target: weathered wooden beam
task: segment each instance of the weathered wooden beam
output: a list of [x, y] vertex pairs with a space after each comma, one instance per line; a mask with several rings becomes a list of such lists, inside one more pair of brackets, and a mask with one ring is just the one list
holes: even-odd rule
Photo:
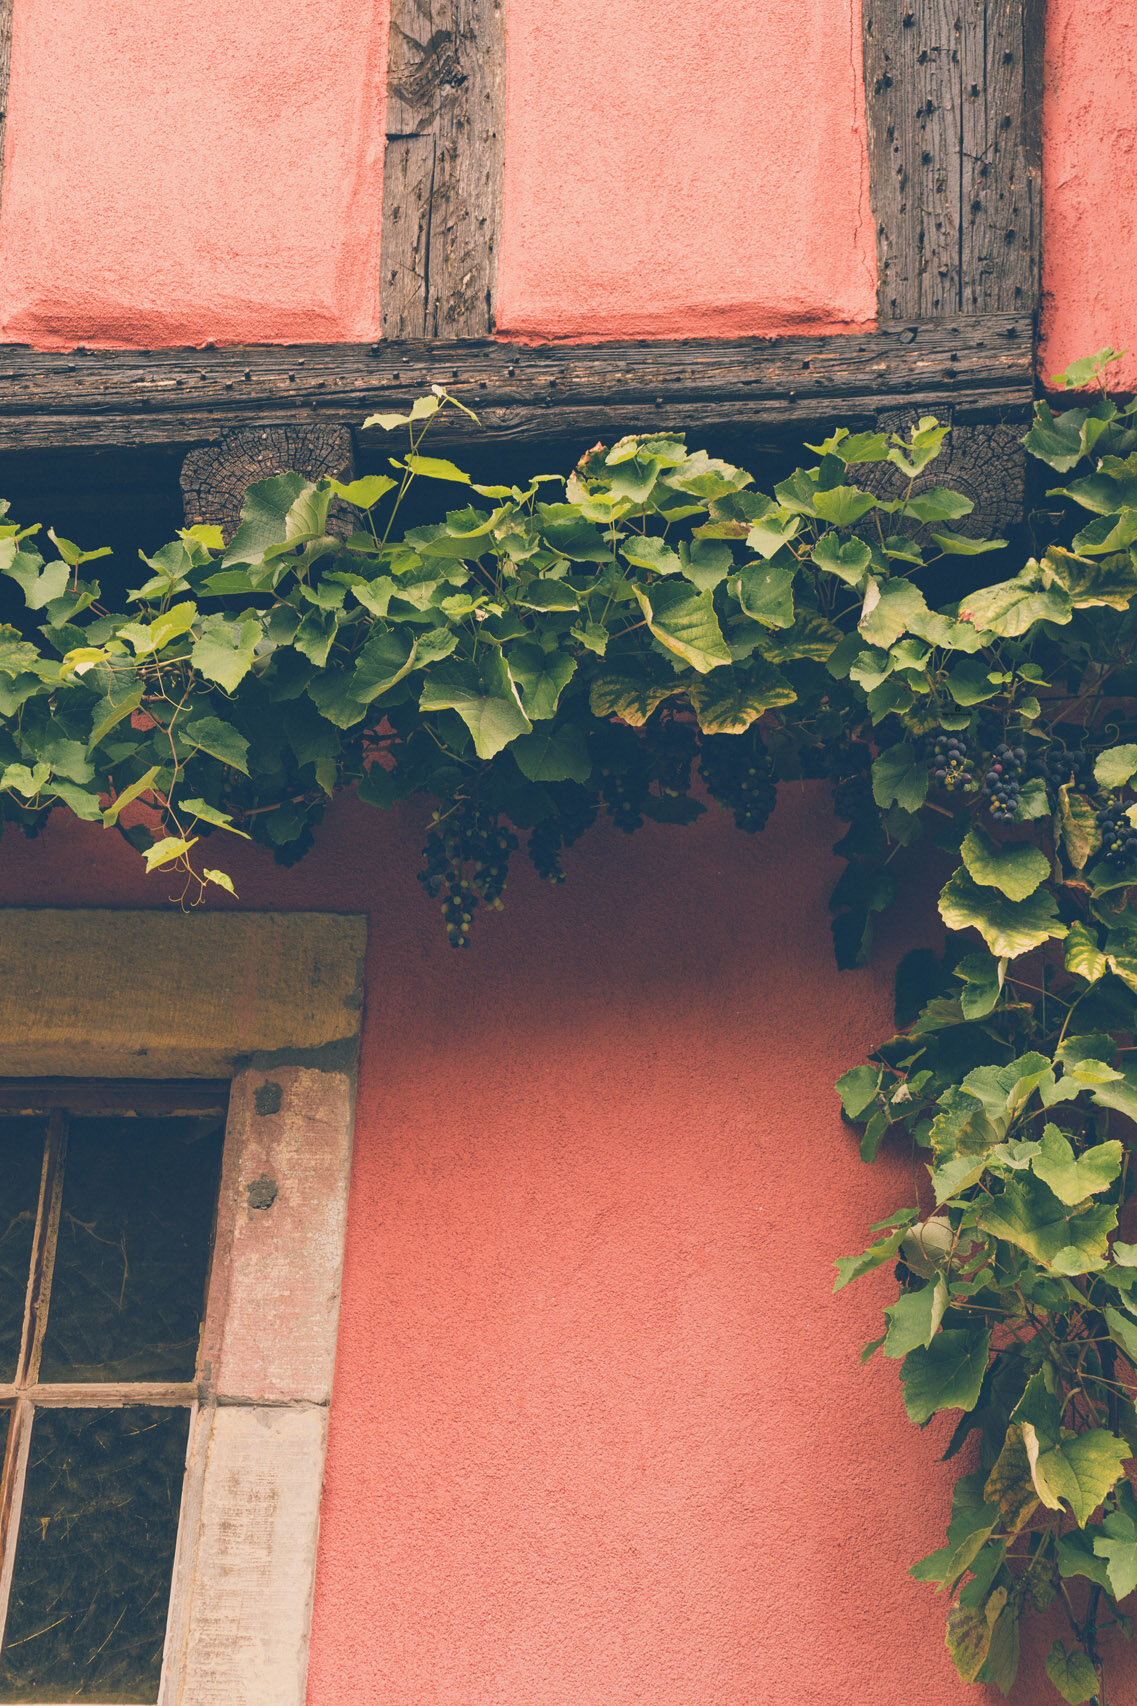
[[879, 314], [882, 322], [943, 315], [1033, 312], [1038, 298], [1042, 0], [864, 0], [863, 31], [871, 196], [877, 233]]
[[1032, 321], [1026, 316], [1000, 315], [885, 326], [875, 333], [845, 336], [527, 347], [491, 341], [382, 343], [374, 346], [249, 346], [191, 351], [37, 353], [15, 345], [0, 349], [0, 449], [208, 444], [232, 428], [314, 425], [359, 427], [370, 411], [403, 408], [435, 382], [444, 385], [480, 415], [480, 426], [454, 411], [432, 433], [432, 443], [590, 440], [664, 427], [693, 432], [734, 428], [775, 436], [827, 420], [870, 417], [888, 408], [953, 409], [957, 421], [1028, 408], [1032, 397]]
[[2, 188], [10, 75], [12, 35], [13, 0], [0, 0], [0, 191]]
[[457, 339], [486, 336], [493, 328], [492, 307], [502, 200], [505, 61], [503, 0], [392, 0], [388, 50], [387, 129], [382, 240], [382, 323], [384, 336], [391, 339]]

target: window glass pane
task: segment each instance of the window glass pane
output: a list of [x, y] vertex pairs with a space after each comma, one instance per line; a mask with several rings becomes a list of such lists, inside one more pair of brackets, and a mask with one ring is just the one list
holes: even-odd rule
[[187, 1380], [194, 1378], [224, 1126], [213, 1114], [206, 1117], [74, 1117], [70, 1120], [57, 1253], [39, 1375], [40, 1381]]
[[38, 1410], [35, 1416], [4, 1645], [0, 1658], [0, 1702], [153, 1702], [157, 1701], [190, 1414], [183, 1408], [132, 1407], [118, 1410]]
[[44, 1149], [46, 1123], [43, 1119], [0, 1116], [0, 1383], [11, 1383], [15, 1378], [22, 1329]]

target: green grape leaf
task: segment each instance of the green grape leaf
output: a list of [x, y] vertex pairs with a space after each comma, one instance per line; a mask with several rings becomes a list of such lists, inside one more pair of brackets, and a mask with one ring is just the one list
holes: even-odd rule
[[570, 780], [583, 784], [588, 781], [591, 773], [591, 762], [583, 731], [573, 727], [563, 727], [556, 730], [542, 730], [518, 737], [510, 746], [510, 751], [523, 775], [532, 782], [552, 782]]
[[1137, 1589], [1137, 1501], [1129, 1484], [1123, 1481], [1119, 1489], [1119, 1508], [1106, 1515], [1103, 1522], [1103, 1533], [1093, 1540], [1094, 1553], [1105, 1561], [1110, 1589], [1115, 1600], [1120, 1601]]
[[1032, 1479], [1030, 1462], [1026, 1449], [1020, 1424], [1012, 1423], [1006, 1434], [1003, 1447], [987, 1479], [984, 1489], [984, 1499], [997, 1506], [1008, 1538], [1013, 1538], [1033, 1516], [1039, 1505], [1039, 1498]]
[[836, 1088], [841, 1099], [842, 1111], [846, 1118], [854, 1122], [859, 1122], [873, 1104], [881, 1085], [882, 1074], [880, 1069], [866, 1065], [862, 1065], [849, 1070], [837, 1080]]
[[633, 727], [643, 726], [660, 704], [686, 690], [678, 681], [666, 683], [652, 682], [636, 677], [622, 677], [614, 675], [602, 675], [593, 682], [590, 692], [590, 707], [594, 715], [601, 718], [616, 717]]
[[748, 532], [746, 539], [747, 547], [766, 559], [774, 557], [797, 533], [801, 525], [801, 515], [772, 511], [755, 522]]
[[209, 616], [203, 622], [201, 634], [192, 648], [191, 661], [200, 674], [230, 693], [234, 693], [252, 666], [256, 645], [262, 633], [261, 622], [254, 617], [238, 623], [219, 616]]
[[1065, 942], [1065, 965], [1067, 970], [1091, 983], [1097, 982], [1109, 970], [1107, 957], [1099, 948], [1096, 932], [1085, 923], [1078, 921], [1070, 926]]
[[1033, 1425], [1027, 1421], [1023, 1425], [1024, 1442], [1031, 1462], [1032, 1476], [1041, 1502], [1052, 1510], [1059, 1510], [1064, 1499], [1080, 1527], [1084, 1527], [1121, 1476], [1130, 1452], [1126, 1443], [1104, 1429], [1093, 1429], [1081, 1434], [1066, 1432], [1056, 1445], [1044, 1450]]
[[1056, 1640], [1046, 1660], [1047, 1675], [1064, 1699], [1072, 1706], [1082, 1706], [1094, 1698], [1098, 1689], [1098, 1674], [1093, 1664], [1081, 1650], [1067, 1651], [1063, 1642]]
[[951, 930], [978, 929], [993, 955], [1011, 959], [1033, 950], [1049, 939], [1062, 939], [1067, 933], [1067, 927], [1058, 919], [1056, 899], [1050, 892], [1035, 892], [1022, 901], [1012, 901], [999, 891], [976, 883], [965, 869], [960, 869], [949, 880], [941, 894], [939, 905], [940, 915]]
[[423, 711], [453, 710], [461, 717], [473, 738], [476, 754], [483, 759], [492, 758], [519, 735], [531, 733], [532, 725], [522, 708], [518, 693], [505, 661], [498, 655], [492, 655], [481, 666], [448, 664], [430, 671], [425, 678], [418, 706]]
[[1065, 625], [1072, 619], [1073, 610], [1068, 596], [1057, 585], [1043, 586], [1041, 571], [1037, 563], [1031, 563], [1015, 577], [969, 594], [960, 607], [960, 619], [1001, 638], [1015, 638], [1024, 634], [1040, 620]]
[[519, 692], [524, 712], [531, 722], [547, 720], [555, 715], [561, 695], [576, 671], [576, 660], [569, 652], [558, 650], [549, 652], [534, 644], [523, 643], [510, 646], [507, 657], [510, 672]]
[[886, 748], [872, 764], [872, 786], [874, 799], [879, 807], [886, 808], [895, 803], [910, 812], [918, 811], [926, 796], [929, 783], [929, 775], [926, 763], [917, 756], [915, 749], [906, 743]]
[[[243, 503], [240, 523], [228, 548], [220, 560], [225, 569], [235, 565], [258, 565], [264, 561], [266, 552], [272, 547], [283, 544], [289, 536], [289, 517], [298, 498], [316, 490], [314, 483], [291, 471], [254, 484], [248, 488]], [[301, 530], [298, 526], [292, 537], [298, 536]]]
[[907, 1229], [906, 1224], [900, 1224], [858, 1256], [836, 1259], [835, 1264], [838, 1270], [838, 1278], [833, 1287], [835, 1294], [854, 1281], [895, 1258]]
[[665, 581], [646, 590], [636, 588], [635, 593], [651, 633], [666, 649], [682, 659], [702, 675], [718, 666], [732, 662], [732, 656], [723, 638], [714, 609], [713, 594], [709, 592], [694, 593], [686, 586]]
[[940, 1275], [917, 1290], [903, 1293], [896, 1304], [886, 1307], [884, 1311], [888, 1324], [883, 1346], [884, 1355], [894, 1359], [904, 1358], [916, 1348], [930, 1346], [938, 1330], [949, 1301], [946, 1279]]
[[1097, 1271], [1106, 1265], [1108, 1254], [1108, 1236], [1117, 1223], [1117, 1209], [1102, 1204], [1081, 1208], [1063, 1203], [1040, 1179], [1025, 1175], [1007, 1182], [1002, 1194], [987, 1201], [977, 1215], [979, 1230], [1017, 1246], [1045, 1267], [1069, 1274]]
[[874, 647], [888, 648], [916, 623], [922, 623], [930, 614], [923, 594], [908, 580], [896, 579], [880, 585], [870, 582], [858, 627], [861, 634]]
[[872, 560], [870, 548], [864, 541], [854, 538], [842, 543], [836, 533], [829, 532], [823, 535], [811, 551], [811, 559], [822, 569], [837, 576], [847, 584], [859, 591], [863, 588], [866, 575]]
[[232, 726], [215, 717], [203, 717], [189, 723], [181, 730], [188, 742], [194, 747], [208, 753], [230, 767], [249, 776], [248, 761], [249, 742]]
[[374, 507], [386, 493], [394, 489], [397, 483], [391, 477], [371, 474], [346, 483], [333, 479], [329, 481], [329, 488], [334, 495], [355, 508], [369, 510]]
[[1067, 1138], [1053, 1125], [1047, 1123], [1042, 1134], [1040, 1154], [1032, 1161], [1032, 1170], [1062, 1203], [1072, 1207], [1109, 1188], [1121, 1171], [1122, 1149], [1120, 1141], [1112, 1140], [1093, 1145], [1077, 1160]]
[[1016, 902], [1023, 901], [1035, 892], [1050, 873], [1050, 864], [1041, 850], [1029, 843], [996, 844], [980, 827], [975, 826], [968, 833], [961, 846], [961, 856], [968, 873], [978, 885], [996, 888], [1009, 899]]
[[792, 568], [771, 562], [755, 562], [744, 567], [737, 580], [738, 597], [743, 611], [753, 619], [771, 628], [788, 628], [794, 620], [793, 584], [794, 572]]
[[974, 1683], [988, 1658], [996, 1625], [1002, 1617], [1008, 1596], [1006, 1588], [997, 1588], [980, 1607], [972, 1607], [960, 1603], [948, 1614], [946, 1644], [953, 1663], [962, 1681]]
[[830, 488], [816, 491], [813, 501], [816, 515], [836, 527], [853, 527], [877, 506], [878, 500], [875, 496], [852, 485], [839, 485]]
[[683, 565], [677, 551], [658, 536], [652, 535], [642, 536], [634, 535], [621, 542], [620, 551], [625, 560], [634, 566], [647, 569], [661, 575], [681, 574]]
[[753, 660], [744, 672], [719, 672], [686, 684], [686, 694], [694, 710], [701, 730], [706, 734], [741, 733], [767, 710], [793, 703], [796, 697], [794, 689], [780, 672], [761, 660]]
[[1080, 872], [1094, 853], [1101, 847], [1102, 835], [1094, 806], [1083, 794], [1074, 791], [1068, 784], [1059, 787], [1059, 800], [1057, 816], [1063, 848], [1073, 869]]
[[974, 503], [963, 494], [944, 487], [935, 486], [912, 496], [903, 502], [902, 513], [925, 524], [935, 522], [961, 519], [974, 511]]
[[1095, 778], [1104, 788], [1119, 789], [1127, 785], [1137, 773], [1137, 744], [1122, 744], [1108, 748], [1097, 755], [1094, 765]]
[[184, 856], [196, 843], [198, 838], [163, 837], [145, 850], [143, 856], [147, 873], [165, 866]]
[[984, 951], [965, 956], [956, 967], [953, 975], [964, 981], [964, 988], [960, 998], [963, 1015], [968, 1020], [982, 1019], [990, 1014], [997, 1004], [1004, 985], [1007, 963], [1005, 958], [998, 959]]
[[972, 1410], [978, 1402], [988, 1360], [991, 1336], [989, 1331], [979, 1331], [969, 1327], [942, 1329], [927, 1347], [917, 1347], [908, 1354], [901, 1369], [905, 1408], [910, 1420], [921, 1425], [942, 1409]]

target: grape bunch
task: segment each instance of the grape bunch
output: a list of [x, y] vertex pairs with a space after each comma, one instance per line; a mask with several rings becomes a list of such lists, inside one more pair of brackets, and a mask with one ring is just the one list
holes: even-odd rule
[[1038, 771], [1053, 796], [1061, 786], [1071, 786], [1083, 792], [1092, 792], [1096, 786], [1093, 768], [1094, 764], [1093, 754], [1083, 748], [1067, 748], [1055, 743], [1046, 748], [1037, 761]]
[[596, 731], [590, 743], [594, 771], [599, 777], [600, 795], [614, 824], [625, 833], [632, 833], [643, 825], [643, 809], [648, 800], [650, 778], [644, 738], [630, 727], [608, 723]]
[[982, 790], [988, 801], [988, 810], [992, 819], [998, 822], [1012, 822], [1016, 815], [1026, 757], [1025, 749], [1018, 747], [1013, 748], [1004, 740], [995, 745], [991, 764], [986, 773]]
[[1120, 801], [1112, 800], [1097, 813], [1097, 822], [1102, 834], [1101, 855], [1106, 862], [1116, 867], [1128, 866], [1137, 858], [1137, 828], [1130, 821], [1128, 815], [1129, 807]]
[[654, 728], [649, 725], [651, 737], [651, 765], [656, 783], [662, 796], [678, 797], [689, 793], [692, 764], [699, 748], [694, 725], [671, 716], [662, 720], [657, 720]]
[[866, 811], [874, 807], [871, 779], [872, 750], [864, 741], [850, 741], [838, 748], [833, 756], [831, 783], [834, 814], [844, 822], [852, 823]]
[[528, 843], [529, 856], [541, 880], [556, 884], [563, 883], [565, 879], [561, 858], [562, 851], [576, 842], [595, 823], [599, 802], [595, 794], [575, 783], [566, 783], [558, 787], [550, 787], [549, 792], [555, 794], [557, 810], [552, 814], [540, 820], [531, 831]]
[[732, 811], [737, 827], [749, 833], [754, 833], [764, 828], [776, 803], [776, 789], [772, 763], [757, 725], [752, 723], [745, 733], [703, 736], [700, 743], [700, 771], [707, 790], [722, 806]]
[[451, 813], [433, 817], [423, 852], [424, 868], [417, 878], [430, 896], [439, 899], [450, 946], [467, 947], [473, 913], [479, 903], [498, 908], [508, 872], [510, 855], [518, 844], [516, 836], [498, 820], [497, 815], [483, 810], [469, 800], [460, 799]]
[[935, 738], [931, 761], [932, 780], [940, 787], [950, 792], [961, 791], [970, 788], [975, 784], [966, 742], [960, 734], [942, 731]]

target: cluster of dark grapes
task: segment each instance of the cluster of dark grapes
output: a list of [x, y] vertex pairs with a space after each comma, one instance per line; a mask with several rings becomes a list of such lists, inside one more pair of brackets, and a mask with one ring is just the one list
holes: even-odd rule
[[630, 728], [604, 730], [608, 740], [595, 765], [601, 797], [614, 824], [625, 833], [632, 833], [642, 826], [649, 793], [649, 776], [642, 741]]
[[661, 795], [668, 797], [678, 797], [689, 793], [692, 765], [698, 749], [698, 739], [694, 724], [671, 717], [661, 721], [652, 732], [652, 753], [654, 777]]
[[1054, 795], [1060, 787], [1069, 785], [1083, 792], [1092, 792], [1096, 788], [1093, 753], [1082, 748], [1069, 749], [1057, 744], [1052, 744], [1043, 750], [1036, 761], [1038, 773], [1047, 784], [1049, 792]]
[[1128, 805], [1116, 800], [1112, 800], [1097, 812], [1097, 822], [1102, 834], [1101, 856], [1108, 863], [1117, 867], [1127, 866], [1137, 859], [1137, 828], [1128, 820]]
[[496, 814], [484, 811], [469, 801], [460, 801], [454, 810], [433, 820], [423, 851], [424, 868], [418, 879], [432, 898], [439, 898], [450, 946], [467, 947], [472, 914], [479, 903], [497, 908], [508, 873], [510, 856], [518, 844], [516, 836], [501, 823]]
[[984, 779], [983, 792], [988, 801], [988, 810], [992, 819], [998, 822], [1010, 822], [1014, 820], [1017, 810], [1026, 760], [1026, 751], [1021, 747], [1012, 747], [1004, 740], [995, 745], [992, 760]]
[[539, 821], [530, 833], [528, 844], [529, 857], [541, 879], [556, 884], [563, 883], [565, 879], [561, 858], [564, 849], [574, 844], [595, 823], [599, 802], [595, 794], [575, 783], [567, 783], [556, 789], [557, 809], [555, 813]]
[[974, 761], [969, 757], [967, 743], [961, 734], [942, 731], [935, 737], [931, 758], [931, 771], [933, 780], [937, 786], [950, 792], [967, 790], [974, 786]]
[[703, 736], [700, 742], [700, 771], [707, 790], [721, 805], [732, 811], [737, 827], [751, 834], [764, 828], [776, 803], [776, 788], [772, 763], [756, 723], [742, 734]]
[[851, 823], [874, 806], [871, 781], [872, 750], [866, 742], [850, 741], [838, 748], [833, 756], [831, 779], [832, 798], [835, 815], [844, 822]]

